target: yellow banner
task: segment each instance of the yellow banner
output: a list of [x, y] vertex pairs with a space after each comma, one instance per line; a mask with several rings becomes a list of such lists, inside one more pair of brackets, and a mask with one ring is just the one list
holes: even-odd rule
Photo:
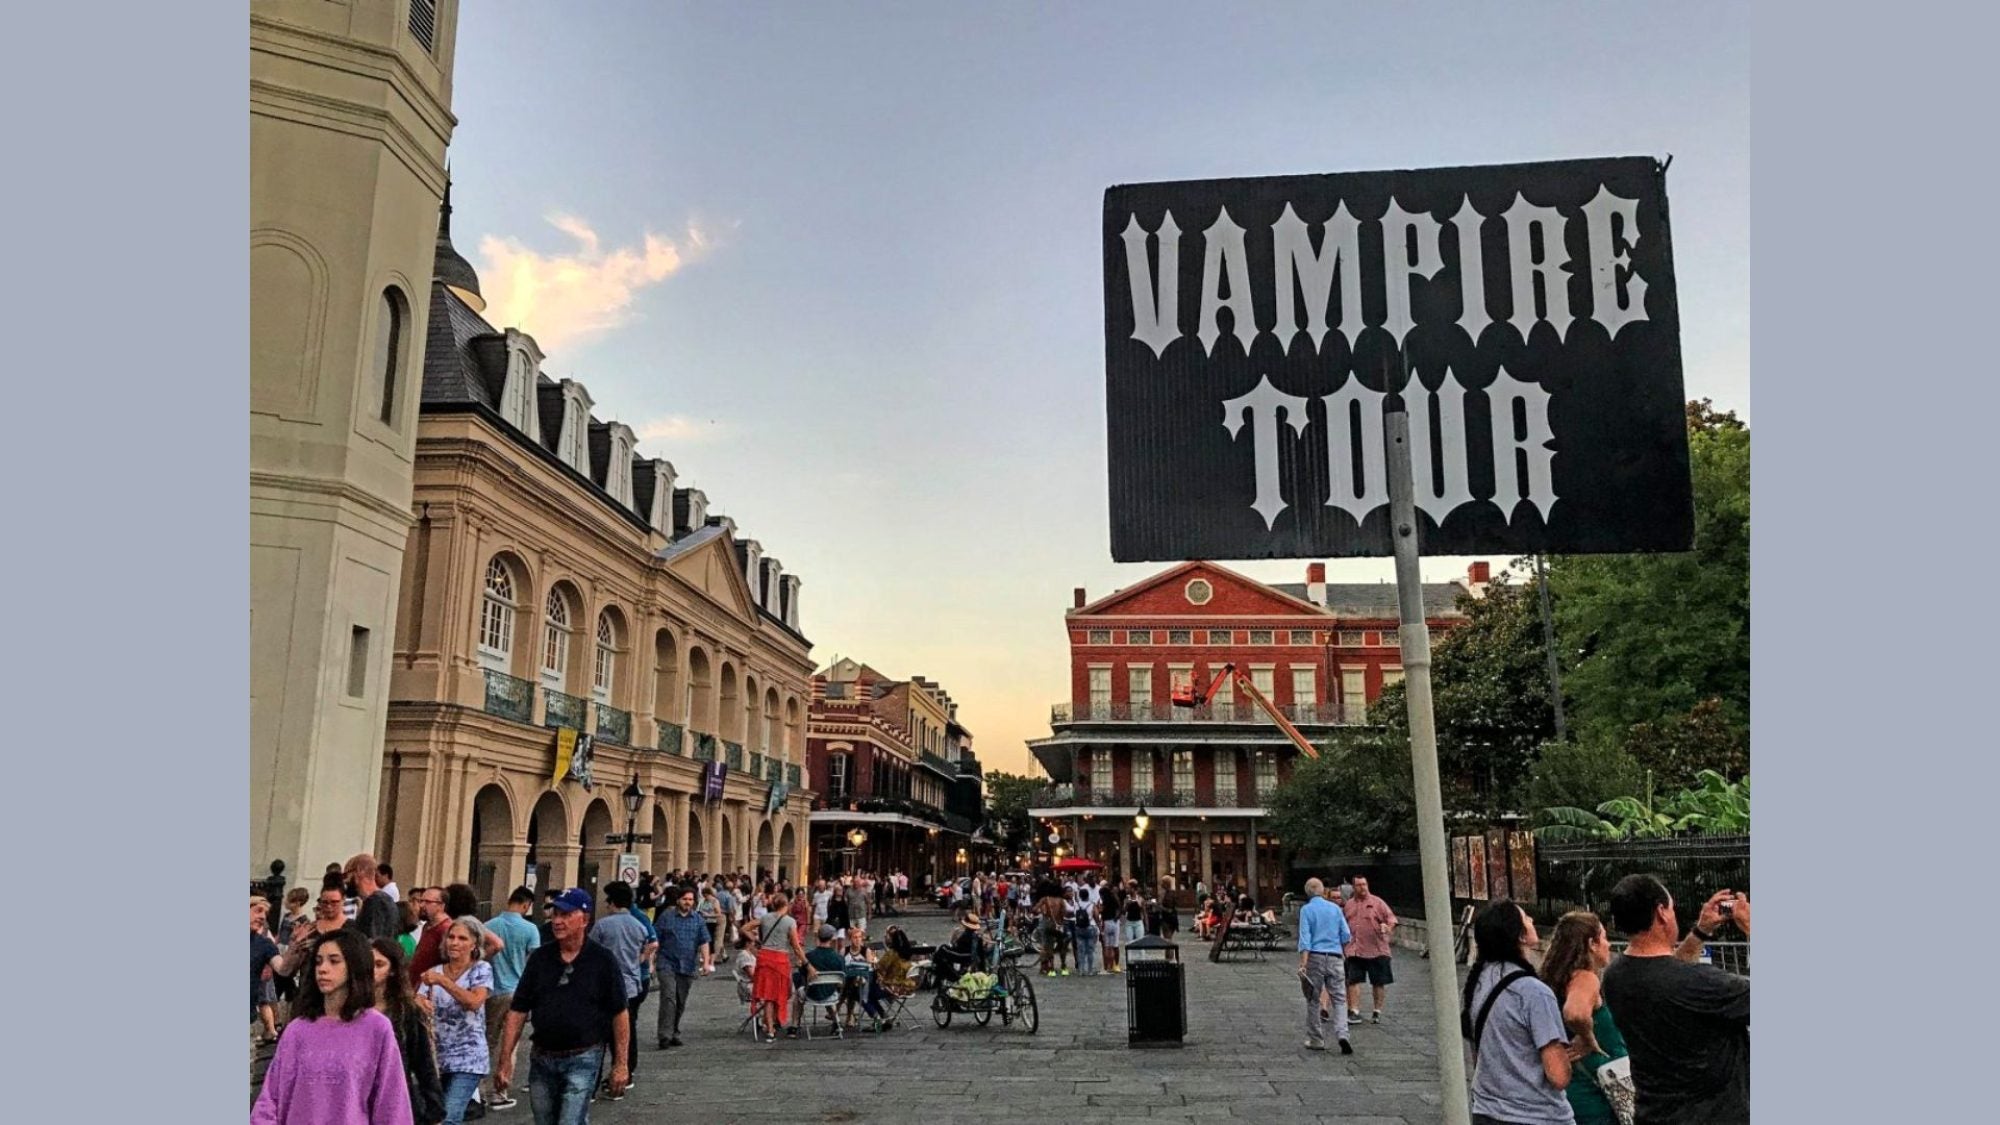
[[564, 777], [568, 774], [577, 743], [578, 731], [568, 728], [561, 728], [558, 732], [556, 764], [551, 784], [559, 786]]

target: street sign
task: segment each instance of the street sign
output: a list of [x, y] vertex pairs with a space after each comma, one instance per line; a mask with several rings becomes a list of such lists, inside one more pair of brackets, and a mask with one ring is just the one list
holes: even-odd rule
[[616, 866], [617, 879], [624, 882], [629, 886], [637, 886], [641, 873], [640, 858], [637, 854], [629, 853], [619, 855]]
[[1105, 192], [1103, 221], [1110, 533], [1115, 562], [1392, 555], [1384, 415], [1407, 408], [1423, 554], [1682, 551], [1692, 544], [1692, 507], [1675, 284], [1663, 167], [1649, 156], [1499, 166], [1119, 185]]
[[620, 833], [606, 834], [605, 841], [606, 845], [617, 844], [636, 844], [651, 843], [653, 839], [652, 834], [634, 834], [630, 836]]

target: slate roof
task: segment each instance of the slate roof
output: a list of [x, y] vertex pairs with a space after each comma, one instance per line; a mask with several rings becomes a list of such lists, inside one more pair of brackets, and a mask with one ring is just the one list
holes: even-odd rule
[[484, 367], [483, 349], [474, 345], [485, 339], [498, 340], [503, 354], [499, 377], [504, 380], [504, 337], [440, 282], [433, 282], [424, 354], [422, 399], [423, 403], [476, 403], [497, 410], [496, 394], [488, 388], [495, 384]]
[[[1326, 588], [1326, 609], [1338, 616], [1395, 620], [1399, 614], [1395, 583], [1380, 583], [1327, 583]], [[1422, 587], [1426, 617], [1462, 616], [1456, 608], [1456, 599], [1465, 590], [1459, 583], [1424, 583]], [[1293, 597], [1310, 601], [1305, 583], [1268, 583], [1270, 587]]]

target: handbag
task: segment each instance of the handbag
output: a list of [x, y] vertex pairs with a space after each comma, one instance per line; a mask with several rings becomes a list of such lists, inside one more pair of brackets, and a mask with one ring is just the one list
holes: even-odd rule
[[1633, 1125], [1636, 1109], [1636, 1088], [1632, 1078], [1630, 1060], [1628, 1056], [1612, 1059], [1598, 1068], [1594, 1076], [1598, 1087], [1605, 1097], [1620, 1125]]

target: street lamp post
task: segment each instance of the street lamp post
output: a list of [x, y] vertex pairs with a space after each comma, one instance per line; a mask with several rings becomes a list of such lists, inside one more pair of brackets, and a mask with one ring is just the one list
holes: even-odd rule
[[625, 848], [629, 851], [637, 845], [636, 816], [644, 797], [643, 791], [640, 787], [638, 775], [635, 773], [631, 781], [621, 794], [622, 800], [628, 814], [627, 828], [622, 841]]

